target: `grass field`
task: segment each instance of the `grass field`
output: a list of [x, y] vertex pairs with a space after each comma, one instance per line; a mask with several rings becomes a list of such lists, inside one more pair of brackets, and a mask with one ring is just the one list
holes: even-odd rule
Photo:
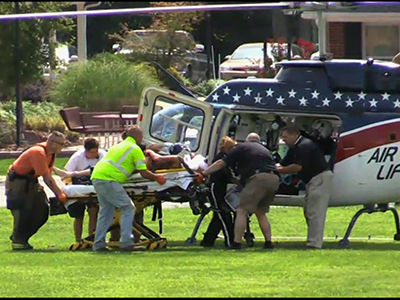
[[[254, 216], [251, 225], [256, 237], [255, 247], [238, 251], [224, 249], [222, 240], [218, 240], [215, 249], [205, 249], [199, 246], [185, 246], [184, 241], [190, 236], [197, 217], [192, 214], [189, 208], [164, 209], [164, 235], [168, 240], [168, 248], [129, 253], [115, 251], [108, 253], [94, 253], [90, 251], [71, 252], [67, 249], [73, 243], [72, 220], [66, 215], [53, 216], [30, 241], [36, 250], [25, 252], [11, 252], [9, 237], [11, 230], [12, 219], [8, 209], [0, 208], [0, 297], [346, 297], [400, 297], [399, 277], [400, 243], [392, 240], [395, 230], [392, 213], [379, 213], [361, 216], [351, 236], [363, 239], [350, 239], [350, 249], [337, 249], [337, 243], [344, 234], [348, 223], [359, 207], [329, 208], [327, 217], [324, 250], [304, 250], [306, 227], [301, 208], [272, 207], [269, 215], [272, 226], [273, 239], [277, 243], [275, 250], [267, 251], [261, 249], [263, 242]], [[157, 222], [151, 222], [152, 209], [147, 208], [145, 224], [158, 231]], [[200, 228], [197, 238], [201, 238], [212, 215], [208, 215]]]
[[[14, 162], [15, 158], [8, 158], [6, 159], [0, 159], [0, 175], [1, 175], [5, 176], [7, 172], [9, 166]], [[63, 169], [69, 158], [70, 157], [58, 157], [55, 162], [55, 166], [59, 168]]]

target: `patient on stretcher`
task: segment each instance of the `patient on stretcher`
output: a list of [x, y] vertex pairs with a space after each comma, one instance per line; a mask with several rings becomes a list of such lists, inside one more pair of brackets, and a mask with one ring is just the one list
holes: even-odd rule
[[177, 155], [162, 155], [158, 154], [152, 150], [148, 149], [144, 151], [144, 152], [146, 159], [146, 165], [148, 169], [153, 171], [157, 170], [166, 169], [174, 169], [181, 168], [181, 163], [183, 160], [183, 158]]
[[[150, 149], [144, 151], [146, 159], [146, 165], [148, 169], [152, 171], [170, 169], [177, 169], [182, 168], [182, 162], [186, 163], [189, 168], [195, 171], [199, 171], [203, 170], [207, 168], [207, 164], [204, 157], [201, 155], [189, 153], [182, 151], [178, 154], [165, 155], [161, 155]], [[88, 169], [80, 171], [76, 171], [70, 172], [56, 168], [54, 168], [55, 173], [63, 179], [69, 177], [90, 176], [92, 170]]]
[[146, 158], [146, 164], [148, 169], [153, 171], [157, 170], [182, 168], [182, 162], [186, 163], [189, 168], [195, 171], [201, 171], [207, 168], [207, 163], [205, 162], [205, 158], [201, 155], [189, 153], [183, 151], [178, 154], [174, 155], [162, 155], [158, 154], [152, 150], [146, 150], [144, 151]]
[[[165, 155], [161, 155], [150, 149], [144, 151], [146, 158], [146, 164], [148, 169], [152, 171], [174, 169], [181, 169], [183, 173], [179, 174], [176, 172], [166, 175], [167, 182], [170, 179], [176, 179], [176, 177], [182, 177], [184, 172], [187, 174], [186, 170], [183, 170], [181, 162], [185, 162], [187, 167], [194, 171], [200, 171], [207, 168], [207, 164], [203, 156], [182, 151], [178, 154]], [[63, 179], [68, 177], [91, 176], [91, 169], [70, 172], [56, 168], [54, 168], [55, 173]], [[188, 178], [173, 181], [175, 182], [170, 182], [163, 186], [155, 185], [151, 182], [147, 182], [148, 187], [150, 188], [154, 187], [158, 189], [165, 189], [174, 185], [186, 189], [191, 180]], [[74, 193], [70, 193], [74, 190], [79, 190], [86, 191], [88, 187], [83, 188], [77, 187], [68, 187], [68, 184], [64, 189], [69, 197], [73, 195], [78, 196]], [[138, 175], [139, 174], [133, 174], [131, 177], [131, 182], [143, 182], [143, 178], [134, 175]]]

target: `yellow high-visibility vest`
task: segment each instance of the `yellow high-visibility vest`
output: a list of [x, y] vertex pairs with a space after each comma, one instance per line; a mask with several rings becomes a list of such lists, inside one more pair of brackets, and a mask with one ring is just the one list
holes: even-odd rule
[[95, 166], [91, 176], [91, 180], [96, 179], [115, 181], [122, 183], [126, 181], [129, 176], [136, 170], [147, 170], [144, 153], [132, 137], [127, 137], [126, 139], [111, 147], [107, 153]]

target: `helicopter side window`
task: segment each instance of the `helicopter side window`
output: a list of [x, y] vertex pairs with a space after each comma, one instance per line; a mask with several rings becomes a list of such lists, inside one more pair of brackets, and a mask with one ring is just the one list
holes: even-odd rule
[[176, 143], [187, 143], [192, 151], [196, 151], [198, 149], [200, 141], [200, 133], [203, 125], [204, 113], [201, 109], [177, 102], [161, 97], [155, 101], [155, 106], [159, 111], [153, 115], [150, 132], [151, 136], [165, 142]]

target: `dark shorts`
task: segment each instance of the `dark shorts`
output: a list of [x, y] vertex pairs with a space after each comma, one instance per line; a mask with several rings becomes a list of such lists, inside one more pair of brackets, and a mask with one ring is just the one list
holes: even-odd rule
[[75, 218], [83, 218], [85, 213], [85, 208], [90, 209], [88, 208], [96, 207], [97, 205], [97, 203], [92, 203], [86, 204], [78, 201], [68, 206], [67, 210], [70, 217]]
[[279, 186], [279, 177], [272, 173], [259, 173], [250, 177], [247, 181], [244, 188], [242, 190], [239, 195], [240, 199], [239, 208], [245, 209], [250, 213], [254, 213], [256, 209], [261, 209], [265, 212], [269, 212], [269, 206], [272, 202], [274, 198], [276, 192]]

